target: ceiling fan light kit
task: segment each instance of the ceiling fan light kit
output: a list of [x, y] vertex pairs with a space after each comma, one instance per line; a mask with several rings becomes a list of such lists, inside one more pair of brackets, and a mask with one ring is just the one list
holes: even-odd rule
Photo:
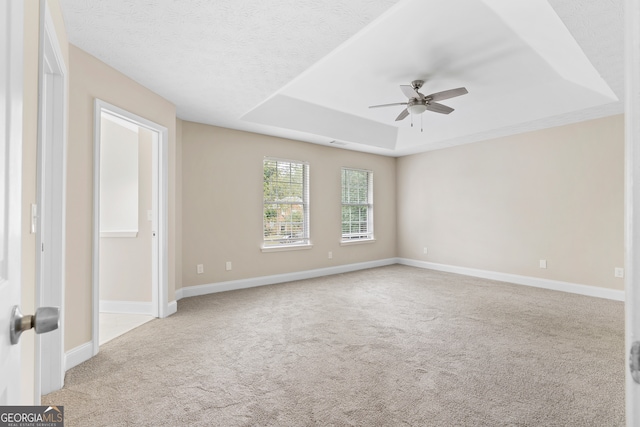
[[426, 104], [417, 102], [415, 103], [411, 103], [407, 106], [407, 110], [412, 114], [421, 114], [427, 110]]
[[401, 121], [410, 114], [415, 115], [419, 115], [428, 110], [434, 112], [442, 114], [450, 114], [455, 109], [439, 103], [435, 101], [443, 100], [466, 94], [468, 93], [467, 89], [463, 87], [430, 94], [425, 96], [418, 91], [424, 85], [424, 80], [413, 80], [410, 85], [399, 85], [402, 92], [409, 98], [407, 102], [394, 103], [370, 106], [369, 108], [374, 108], [401, 105], [406, 105], [406, 107], [397, 117], [394, 121]]

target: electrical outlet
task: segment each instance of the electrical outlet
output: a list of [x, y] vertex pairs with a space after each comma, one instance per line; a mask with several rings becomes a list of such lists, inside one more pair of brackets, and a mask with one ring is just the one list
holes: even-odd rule
[[328, 253], [328, 259], [332, 259], [332, 253], [330, 250]]
[[204, 271], [203, 264], [198, 264], [197, 267], [197, 274], [203, 274]]
[[428, 254], [428, 249], [429, 248], [425, 247], [423, 248], [423, 252], [425, 255]]
[[225, 267], [226, 271], [228, 271], [232, 270], [232, 263], [231, 261], [227, 261]]
[[540, 260], [539, 263], [539, 267], [542, 269], [546, 269], [547, 267], [547, 261], [545, 260]]
[[614, 268], [614, 276], [617, 278], [624, 278], [624, 268]]

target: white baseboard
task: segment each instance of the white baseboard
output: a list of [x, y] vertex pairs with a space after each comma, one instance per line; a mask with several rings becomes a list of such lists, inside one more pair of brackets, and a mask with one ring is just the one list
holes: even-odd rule
[[[390, 258], [381, 260], [289, 273], [245, 279], [193, 286], [180, 288], [175, 291], [175, 300], [168, 303], [168, 316], [177, 312], [177, 301], [183, 298], [204, 295], [214, 293], [307, 279], [390, 265], [397, 264], [453, 273], [522, 285], [620, 301], [625, 301], [625, 291], [532, 277], [428, 262], [403, 258]], [[152, 315], [151, 303], [138, 302], [100, 301], [100, 311]], [[95, 355], [92, 342], [88, 342], [73, 349], [65, 354], [65, 370], [68, 370], [88, 360]]]
[[177, 292], [176, 294], [176, 300], [172, 301], [169, 302], [167, 308], [167, 312], [165, 317], [171, 316], [177, 312]]
[[87, 342], [65, 353], [65, 372], [72, 368], [88, 360], [93, 357], [93, 346], [92, 342]]
[[470, 276], [511, 283], [565, 292], [620, 301], [624, 301], [625, 297], [625, 291], [616, 290], [593, 286], [552, 280], [491, 271], [448, 265], [416, 260], [401, 258], [396, 261], [400, 264], [422, 268], [454, 273]]
[[[167, 316], [177, 313], [177, 301], [186, 297], [196, 296], [219, 292], [260, 286], [306, 279], [390, 265], [398, 263], [398, 258], [390, 258], [381, 260], [345, 265], [312, 270], [246, 279], [230, 281], [180, 288], [175, 291], [176, 300], [168, 303]], [[147, 314], [152, 315], [152, 304], [148, 302], [114, 301], [100, 300], [100, 312], [109, 312], [133, 314]], [[93, 340], [75, 348], [65, 354], [65, 370], [68, 370], [88, 360], [97, 353], [98, 349], [93, 347]]]
[[248, 288], [287, 282], [343, 273], [365, 269], [390, 265], [398, 263], [398, 259], [394, 258], [324, 268], [311, 270], [245, 279], [193, 286], [184, 287], [176, 291], [176, 299], [204, 295], [214, 293]]
[[107, 313], [134, 314], [153, 315], [153, 307], [151, 302], [125, 301], [114, 301], [100, 300], [99, 305], [99, 311]]

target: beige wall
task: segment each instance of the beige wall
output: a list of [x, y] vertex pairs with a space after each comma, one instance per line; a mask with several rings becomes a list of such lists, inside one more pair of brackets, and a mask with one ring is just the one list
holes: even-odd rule
[[[623, 116], [619, 115], [565, 126], [405, 157], [398, 159], [398, 256], [411, 259], [556, 280], [620, 290], [624, 288], [623, 279], [613, 278], [614, 267], [623, 267], [624, 232], [623, 203], [624, 144]], [[539, 269], [539, 259], [547, 259], [548, 269]], [[428, 247], [428, 254], [424, 256], [423, 247]]]
[[[174, 299], [174, 288], [390, 258], [395, 256], [566, 281], [623, 290], [623, 280], [613, 278], [613, 267], [623, 266], [623, 118], [618, 116], [396, 159], [342, 150], [176, 120], [174, 105], [67, 42], [62, 14], [57, 0], [48, 0], [69, 75], [69, 113], [68, 117], [65, 351], [72, 349], [91, 340], [92, 304], [93, 100], [97, 97], [169, 128], [169, 301]], [[262, 232], [262, 159], [265, 155], [310, 161], [311, 165], [311, 250], [265, 253], [259, 250]], [[23, 312], [35, 311], [35, 236], [28, 231], [30, 208], [36, 197], [36, 176], [39, 1], [25, 1], [23, 193]], [[372, 169], [375, 174], [375, 217], [376, 243], [340, 247], [340, 167], [344, 166]], [[22, 338], [23, 375], [23, 402], [30, 403], [33, 397], [34, 335]], [[538, 269], [538, 259], [548, 259], [549, 269]], [[233, 261], [233, 271], [224, 271], [224, 261]], [[197, 276], [195, 266], [204, 263], [205, 273]], [[327, 258], [327, 251], [333, 251], [333, 260]], [[421, 249], [430, 248], [426, 257]]]
[[[183, 287], [320, 268], [382, 259], [393, 258], [396, 252], [395, 223], [396, 159], [373, 155], [210, 126], [185, 121], [182, 125], [183, 255]], [[310, 233], [313, 249], [307, 250], [262, 253], [260, 249], [262, 241], [262, 201], [263, 159], [266, 155], [310, 162]], [[341, 230], [341, 170], [342, 166], [368, 169], [374, 171], [374, 217], [375, 243], [346, 246], [340, 246]], [[204, 264], [204, 274], [196, 274], [196, 264]], [[225, 271], [225, 261], [232, 261], [232, 271]], [[333, 251], [333, 259], [328, 259], [328, 251]]]
[[176, 240], [175, 191], [176, 173], [175, 136], [176, 122], [174, 105], [73, 45], [69, 45], [70, 71], [70, 95], [69, 102], [70, 116], [67, 163], [66, 288], [65, 299], [66, 311], [65, 350], [68, 351], [91, 340], [92, 312], [92, 233], [93, 203], [93, 127], [94, 99], [98, 98], [159, 124], [168, 128], [169, 188], [169, 234], [168, 238], [169, 256], [169, 301], [174, 300], [175, 278], [175, 254]]
[[[104, 125], [122, 129], [137, 138], [138, 152], [138, 232], [136, 237], [100, 237], [100, 300], [111, 301], [121, 301], [152, 302], [152, 224], [147, 217], [147, 212], [152, 209], [152, 132], [141, 127], [137, 134], [109, 120], [103, 120]], [[113, 133], [105, 133], [106, 138], [118, 135]], [[101, 144], [109, 144], [108, 140], [102, 139]]]

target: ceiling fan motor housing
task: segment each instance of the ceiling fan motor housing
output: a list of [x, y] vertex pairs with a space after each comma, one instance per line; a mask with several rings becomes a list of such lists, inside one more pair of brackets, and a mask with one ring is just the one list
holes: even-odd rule
[[417, 91], [418, 90], [423, 86], [424, 82], [423, 80], [415, 80], [411, 82], [411, 86]]

